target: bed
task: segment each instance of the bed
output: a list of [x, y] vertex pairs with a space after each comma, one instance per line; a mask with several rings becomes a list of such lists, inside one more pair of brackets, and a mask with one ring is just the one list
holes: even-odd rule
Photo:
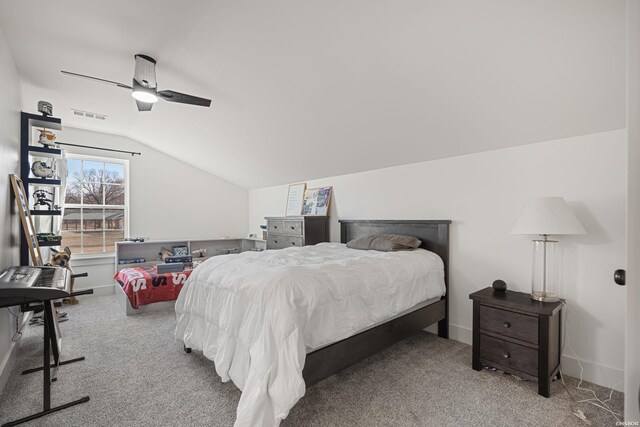
[[128, 299], [132, 308], [137, 309], [144, 305], [160, 302], [171, 301], [176, 300], [185, 282], [191, 274], [191, 270], [187, 270], [173, 273], [157, 273], [156, 265], [148, 267], [140, 267], [126, 268], [119, 271], [115, 274], [114, 278], [120, 285], [122, 290]]
[[448, 286], [447, 282], [449, 221], [340, 221], [342, 243], [359, 237], [381, 233], [417, 236], [423, 243], [419, 250], [386, 253], [348, 249], [343, 245], [327, 243], [305, 247], [218, 257], [201, 265], [188, 280], [176, 303], [176, 339], [185, 346], [185, 350], [196, 349], [215, 362], [215, 370], [224, 382], [231, 380], [243, 391], [237, 410], [236, 426], [278, 425], [309, 386], [386, 347], [437, 322], [439, 336], [448, 337]]

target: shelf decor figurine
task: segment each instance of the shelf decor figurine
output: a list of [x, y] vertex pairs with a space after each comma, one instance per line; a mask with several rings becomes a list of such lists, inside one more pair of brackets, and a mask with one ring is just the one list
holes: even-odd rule
[[48, 179], [49, 178], [54, 178], [56, 174], [55, 169], [53, 164], [49, 165], [44, 161], [35, 161], [32, 163], [31, 170], [35, 177]]
[[53, 106], [50, 102], [44, 101], [39, 101], [37, 104], [37, 108], [38, 112], [42, 113], [43, 116], [52, 116], [53, 114]]
[[48, 210], [53, 210], [51, 209], [59, 210], [59, 205], [53, 205], [53, 200], [49, 199], [47, 195], [53, 196], [53, 193], [45, 190], [36, 190], [33, 194], [36, 198], [34, 205], [34, 210], [36, 210], [38, 206], [47, 206]]
[[47, 130], [43, 128], [38, 130], [40, 133], [38, 140], [38, 142], [48, 148], [56, 147], [55, 146], [56, 135], [51, 131]]
[[511, 234], [538, 235], [542, 238], [533, 240], [533, 250], [532, 285], [531, 298], [538, 301], [549, 302], [559, 301], [558, 294], [558, 241], [549, 239], [549, 235], [581, 235], [586, 233], [584, 228], [566, 202], [562, 197], [537, 197], [529, 200], [511, 231]]

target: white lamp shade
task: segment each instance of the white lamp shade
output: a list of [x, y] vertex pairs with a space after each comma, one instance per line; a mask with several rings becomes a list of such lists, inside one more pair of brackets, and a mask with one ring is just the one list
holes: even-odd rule
[[537, 197], [529, 200], [525, 206], [522, 213], [511, 230], [511, 234], [546, 235], [571, 235], [586, 234], [586, 231], [566, 202], [562, 197]]

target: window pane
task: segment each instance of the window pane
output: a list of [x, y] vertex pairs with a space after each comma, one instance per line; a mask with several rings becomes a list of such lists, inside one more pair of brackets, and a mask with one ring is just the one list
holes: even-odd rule
[[79, 231], [62, 231], [62, 247], [68, 246], [71, 250], [72, 254], [78, 254], [82, 253], [81, 244], [81, 239], [82, 233]]
[[105, 167], [104, 182], [111, 183], [124, 184], [125, 176], [124, 165], [122, 164], [109, 163], [105, 163]]
[[115, 242], [124, 241], [124, 230], [119, 230], [117, 231], [105, 231], [105, 252], [115, 252]]
[[124, 230], [124, 209], [105, 209], [105, 224], [104, 228], [108, 230]]
[[82, 208], [82, 217], [83, 221], [82, 228], [84, 230], [103, 230], [103, 209], [92, 209]]
[[83, 180], [86, 181], [102, 182], [102, 180], [104, 173], [104, 163], [100, 162], [84, 160], [83, 163]]
[[82, 161], [78, 159], [66, 159], [68, 175], [69, 178], [73, 177], [77, 177], [78, 180], [80, 180], [82, 175]]
[[124, 205], [125, 201], [125, 189], [124, 185], [105, 184], [103, 188], [104, 188], [105, 198], [105, 205]]
[[83, 199], [82, 204], [103, 204], [103, 184], [96, 182], [81, 182], [82, 188]]
[[68, 176], [67, 177], [67, 184], [65, 196], [65, 203], [73, 203], [77, 204], [81, 203], [81, 196], [82, 188], [80, 182], [82, 178], [81, 161], [73, 159], [67, 159]]
[[83, 231], [83, 253], [104, 253], [103, 231]]
[[81, 217], [79, 208], [65, 208], [64, 213], [62, 224], [62, 230], [81, 230]]

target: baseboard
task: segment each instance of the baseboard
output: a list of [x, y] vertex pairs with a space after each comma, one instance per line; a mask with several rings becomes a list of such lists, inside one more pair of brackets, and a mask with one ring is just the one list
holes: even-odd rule
[[583, 370], [582, 378], [586, 381], [608, 388], [613, 388], [618, 391], [624, 392], [624, 370], [604, 365], [596, 362], [580, 359], [580, 364], [575, 357], [564, 354], [561, 363], [561, 368], [563, 373], [576, 378], [580, 378], [580, 365], [582, 366]]
[[472, 329], [462, 326], [449, 323], [449, 338], [472, 346]]
[[[579, 359], [583, 369], [583, 373], [582, 377], [586, 381], [609, 388], [615, 385], [614, 390], [624, 392], [624, 371], [620, 369], [615, 368], [591, 361]], [[470, 345], [472, 344], [472, 329], [459, 325], [449, 324], [449, 338]], [[580, 378], [580, 368], [577, 359], [573, 356], [566, 355], [566, 348], [565, 353], [562, 358], [562, 370], [565, 374], [576, 378]]]
[[[9, 349], [2, 361], [0, 361], [0, 395], [1, 395], [8, 380], [11, 374], [14, 364], [16, 358], [16, 354], [18, 349], [18, 344], [20, 340], [14, 342], [12, 341], [9, 347]], [[29, 319], [33, 312], [22, 313], [22, 318], [19, 324], [19, 330], [22, 331], [24, 327], [28, 324]]]
[[109, 285], [104, 285], [84, 287], [75, 287], [74, 290], [77, 291], [88, 289], [93, 289], [94, 293], [93, 294], [79, 297], [80, 298], [84, 298], [94, 296], [103, 296], [110, 295], [114, 294], [114, 284], [107, 284]]

